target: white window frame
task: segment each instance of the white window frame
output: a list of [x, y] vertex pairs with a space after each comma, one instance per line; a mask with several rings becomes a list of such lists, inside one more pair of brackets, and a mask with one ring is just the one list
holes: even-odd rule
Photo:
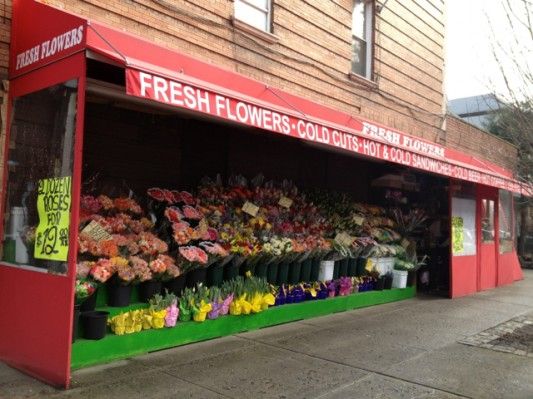
[[363, 41], [366, 45], [365, 73], [362, 75], [354, 70], [352, 62], [351, 69], [352, 73], [370, 80], [372, 79], [373, 52], [374, 28], [374, 0], [361, 0], [359, 1], [355, 0], [352, 12], [352, 24], [355, 22], [353, 16], [356, 4], [360, 2], [364, 4], [364, 31], [363, 35], [366, 37], [358, 37], [353, 32], [353, 25], [352, 28], [352, 39], [357, 39]]
[[[272, 0], [266, 0], [267, 6], [266, 8], [259, 7], [248, 0], [234, 0], [234, 14], [236, 19], [247, 24], [256, 29], [269, 33], [271, 33], [272, 4]], [[265, 25], [264, 30], [252, 24], [248, 21], [241, 18], [237, 18], [237, 9], [240, 4], [244, 4], [249, 7], [253, 8], [265, 14], [266, 16]]]

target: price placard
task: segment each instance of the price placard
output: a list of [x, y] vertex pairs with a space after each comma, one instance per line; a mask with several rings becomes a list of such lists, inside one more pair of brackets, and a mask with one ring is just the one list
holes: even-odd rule
[[355, 238], [351, 236], [347, 233], [345, 232], [341, 232], [336, 235], [334, 240], [339, 244], [343, 246], [351, 246], [355, 240]]
[[371, 272], [373, 270], [374, 266], [374, 265], [371, 259], [367, 259], [365, 267], [365, 269], [367, 272]]
[[405, 249], [407, 249], [407, 248], [410, 244], [409, 239], [408, 241], [405, 237], [401, 242], [401, 246]]
[[289, 209], [292, 205], [293, 204], [293, 200], [287, 197], [283, 196], [282, 196], [279, 201], [278, 204], [282, 207]]
[[365, 218], [359, 215], [355, 215], [353, 218], [354, 223], [359, 226], [363, 225]]
[[81, 234], [87, 235], [92, 239], [97, 242], [110, 240], [112, 237], [99, 223], [93, 220], [81, 231]]
[[242, 211], [248, 214], [253, 217], [255, 217], [257, 214], [259, 210], [259, 207], [256, 205], [248, 201], [246, 201], [242, 208]]
[[34, 258], [59, 261], [66, 261], [68, 256], [69, 242], [70, 209], [71, 205], [71, 177], [52, 178], [39, 180], [38, 187], [37, 207], [39, 218], [39, 223], [36, 230], [36, 239], [34, 251]]

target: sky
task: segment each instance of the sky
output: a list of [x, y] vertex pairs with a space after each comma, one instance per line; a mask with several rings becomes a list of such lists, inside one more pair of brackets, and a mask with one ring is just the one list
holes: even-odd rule
[[[509, 23], [504, 7], [505, 0], [447, 0], [446, 61], [445, 87], [448, 100], [494, 92], [507, 99], [511, 96], [493, 53], [494, 49], [498, 53], [514, 93], [521, 98], [528, 93], [530, 98], [533, 91], [531, 78], [525, 85], [522, 77], [524, 73], [523, 68], [529, 67], [533, 72], [533, 41], [529, 31], [517, 18], [527, 23], [525, 17], [525, 10], [521, 5], [523, 0], [508, 0], [513, 7], [521, 7], [516, 9], [517, 17], [512, 16], [512, 28]], [[533, 3], [529, 10], [533, 11]]]

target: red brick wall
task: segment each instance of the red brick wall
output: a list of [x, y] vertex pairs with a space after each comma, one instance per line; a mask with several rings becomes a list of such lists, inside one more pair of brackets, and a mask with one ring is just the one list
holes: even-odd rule
[[[232, 0], [125, 0], [117, 1], [95, 0], [39, 0], [45, 3], [109, 24], [158, 43], [256, 79], [328, 106], [356, 115], [362, 116], [414, 135], [445, 144], [443, 105], [444, 23], [444, 0], [413, 0], [389, 1], [375, 19], [374, 84], [360, 79], [350, 79], [352, 0], [331, 0], [313, 1], [273, 0], [272, 33], [279, 39], [274, 44], [234, 27], [231, 21], [234, 4]], [[11, 0], [4, 0], [5, 7], [0, 6], [0, 78], [6, 78]], [[452, 145], [466, 151], [475, 151], [475, 147], [462, 140], [452, 140]]]
[[517, 149], [511, 144], [497, 137], [487, 133], [464, 121], [451, 115], [447, 115], [446, 120], [446, 146], [460, 150], [479, 158], [488, 160], [505, 168], [512, 170], [516, 169], [517, 157]]
[[444, 22], [442, 0], [423, 0], [391, 1], [376, 19], [375, 61], [374, 72], [376, 84], [369, 86], [350, 79], [352, 0], [297, 1], [285, 0], [273, 0], [273, 33], [278, 39], [277, 43], [270, 43], [233, 27], [231, 20], [234, 4], [231, 0], [131, 0], [115, 1], [89, 0], [43, 0], [43, 2], [104, 22], [194, 56], [313, 100], [355, 115], [360, 115], [434, 141], [441, 135]]

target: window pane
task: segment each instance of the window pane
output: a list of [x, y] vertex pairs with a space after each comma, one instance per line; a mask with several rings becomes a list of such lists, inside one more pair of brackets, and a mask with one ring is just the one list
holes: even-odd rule
[[482, 242], [487, 243], [494, 242], [494, 200], [482, 199], [481, 222]]
[[352, 16], [352, 34], [357, 37], [362, 39], [366, 39], [365, 18], [365, 3], [360, 0], [356, 0], [354, 4], [354, 8]]
[[268, 13], [264, 11], [261, 11], [256, 8], [249, 5], [241, 1], [235, 3], [235, 18], [236, 18], [258, 29], [265, 31], [269, 31], [268, 25]]
[[514, 247], [514, 243], [512, 229], [512, 194], [508, 191], [500, 190], [499, 195], [499, 214], [498, 212], [499, 220], [499, 249], [500, 253], [504, 253], [513, 251]]
[[352, 54], [352, 72], [366, 77], [367, 65], [366, 67], [367, 55], [366, 51], [367, 49], [367, 43], [363, 40], [352, 36], [353, 49]]
[[237, 6], [237, 3], [247, 3], [250, 5], [254, 6], [263, 10], [268, 10], [269, 7], [268, 6], [269, 0], [236, 0], [235, 2]]
[[[10, 143], [3, 251], [3, 260], [12, 264], [36, 266], [54, 273], [65, 273], [67, 269], [66, 262], [49, 259], [61, 257], [64, 249], [68, 247], [68, 228], [70, 217], [70, 199], [71, 195], [70, 178], [72, 174], [73, 148], [77, 95], [77, 80], [69, 82], [16, 98], [13, 108], [13, 118], [10, 134]], [[35, 248], [36, 240], [41, 243], [36, 253]], [[41, 205], [38, 212], [38, 200]], [[46, 253], [39, 251], [46, 248]], [[61, 177], [65, 179], [52, 179]]]
[[452, 228], [451, 234], [452, 252], [454, 256], [476, 255], [476, 203], [475, 199], [452, 197], [452, 218], [451, 222]]

